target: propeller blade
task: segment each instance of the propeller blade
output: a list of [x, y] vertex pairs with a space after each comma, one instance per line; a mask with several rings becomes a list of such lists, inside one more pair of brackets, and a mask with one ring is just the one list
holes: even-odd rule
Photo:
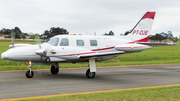
[[11, 32], [11, 36], [12, 48], [14, 48], [14, 44], [15, 34], [13, 30]]
[[36, 34], [35, 39], [36, 43], [38, 44], [40, 49], [42, 48], [41, 45], [41, 40], [39, 36], [37, 35]]

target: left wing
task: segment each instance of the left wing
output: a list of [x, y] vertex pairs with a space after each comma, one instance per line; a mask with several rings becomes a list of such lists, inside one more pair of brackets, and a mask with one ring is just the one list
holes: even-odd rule
[[111, 52], [99, 53], [89, 54], [85, 55], [81, 55], [78, 57], [82, 59], [87, 58], [100, 58], [104, 56], [107, 56], [118, 55], [126, 53], [123, 51], [118, 51], [116, 52]]

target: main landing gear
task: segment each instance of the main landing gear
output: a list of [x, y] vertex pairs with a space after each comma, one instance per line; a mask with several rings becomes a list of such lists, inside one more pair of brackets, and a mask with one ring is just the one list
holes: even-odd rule
[[57, 62], [56, 64], [54, 63], [52, 64], [51, 65], [51, 70], [50, 70], [52, 74], [57, 74], [59, 71], [59, 66]]
[[89, 78], [94, 78], [96, 73], [94, 72], [90, 72], [90, 70], [89, 68], [86, 72], [86, 77]]
[[95, 71], [96, 73], [96, 68], [95, 59], [89, 59], [89, 64], [90, 70], [89, 68], [86, 72], [86, 77], [89, 78], [94, 78], [96, 74]]

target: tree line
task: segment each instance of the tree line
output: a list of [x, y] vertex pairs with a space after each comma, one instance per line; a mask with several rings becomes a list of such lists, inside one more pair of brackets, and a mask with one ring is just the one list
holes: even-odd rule
[[56, 35], [58, 35], [69, 34], [69, 33], [66, 29], [58, 27], [51, 27], [50, 30], [45, 30], [43, 34], [41, 34], [41, 35], [36, 33], [36, 34], [29, 35], [28, 33], [25, 33], [21, 31], [19, 27], [14, 27], [16, 28], [10, 29], [2, 28], [0, 31], [0, 35], [8, 35], [4, 37], [7, 38], [11, 38], [11, 33], [15, 33], [15, 39], [26, 39], [27, 35], [30, 39], [35, 39], [37, 35], [38, 36], [41, 38], [45, 39], [46, 38], [47, 39]]
[[[39, 38], [43, 39], [47, 39], [52, 37], [56, 35], [60, 35], [69, 34], [69, 33], [66, 29], [58, 27], [52, 27], [48, 30], [46, 30], [43, 32], [44, 33], [40, 35], [41, 34], [34, 34], [30, 35], [27, 33], [22, 32], [19, 27], [14, 27], [16, 28], [10, 29], [2, 28], [0, 31], [0, 35], [9, 35], [4, 37], [7, 38], [11, 38], [11, 33], [15, 33], [15, 38], [18, 39], [26, 39], [27, 35], [30, 39], [35, 39], [37, 35], [38, 36], [40, 37]], [[176, 42], [180, 40], [176, 37], [173, 37], [173, 35], [171, 31], [166, 32], [168, 33], [160, 32], [162, 33], [156, 33], [155, 35], [151, 35], [149, 39], [153, 41], [160, 41], [160, 42], [165, 39], [168, 39], [174, 42]], [[108, 33], [102, 34], [105, 36], [112, 36], [115, 34], [113, 33], [115, 32], [111, 31]], [[129, 34], [130, 32], [131, 34], [131, 30], [128, 30], [130, 31], [126, 31], [124, 34], [120, 34], [120, 35], [124, 35], [124, 36]]]

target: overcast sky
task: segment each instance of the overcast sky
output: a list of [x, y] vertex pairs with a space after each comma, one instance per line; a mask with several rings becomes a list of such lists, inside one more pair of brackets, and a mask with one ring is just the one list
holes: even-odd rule
[[172, 31], [174, 36], [179, 36], [180, 32], [180, 0], [0, 0], [0, 29], [7, 28], [11, 29], [17, 26], [24, 32], [29, 33], [29, 32], [43, 34], [44, 30], [48, 30], [52, 27], [62, 27], [68, 30], [72, 34], [92, 34], [96, 31], [96, 34], [102, 34], [107, 33], [111, 30], [117, 35], [121, 34], [128, 30], [131, 30], [141, 17], [148, 11], [156, 11], [156, 14], [151, 33], [152, 34], [163, 32]]

